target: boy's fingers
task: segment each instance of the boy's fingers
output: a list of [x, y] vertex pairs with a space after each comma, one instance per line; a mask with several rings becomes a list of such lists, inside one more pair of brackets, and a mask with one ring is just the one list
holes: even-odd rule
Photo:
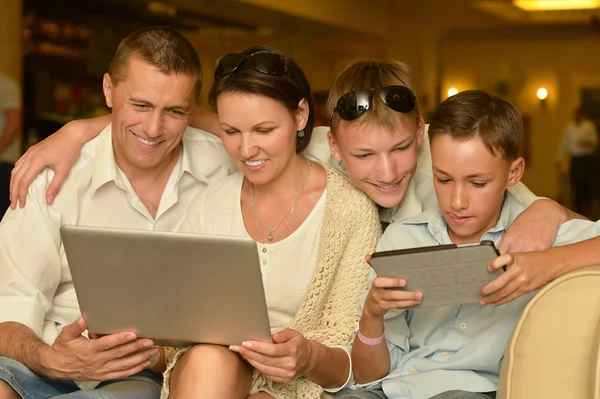
[[421, 300], [404, 300], [400, 301], [390, 302], [388, 304], [391, 306], [390, 309], [403, 309], [408, 307], [415, 306], [421, 303]]
[[397, 290], [387, 290], [381, 294], [381, 299], [385, 301], [393, 301], [414, 300], [421, 300], [424, 295], [420, 292], [411, 291]]
[[500, 289], [482, 298], [481, 303], [485, 304], [494, 305], [499, 302], [511, 296], [518, 289], [518, 285], [513, 279]]
[[487, 296], [493, 293], [497, 292], [507, 285], [513, 280], [513, 276], [509, 270], [498, 277], [483, 287], [482, 287], [480, 291], [482, 295]]
[[491, 262], [488, 266], [488, 271], [492, 272], [506, 266], [512, 265], [514, 262], [514, 256], [511, 254], [505, 254], [498, 257]]
[[404, 279], [384, 277], [376, 277], [373, 282], [373, 286], [377, 288], [391, 288], [404, 287], [406, 286], [406, 282]]

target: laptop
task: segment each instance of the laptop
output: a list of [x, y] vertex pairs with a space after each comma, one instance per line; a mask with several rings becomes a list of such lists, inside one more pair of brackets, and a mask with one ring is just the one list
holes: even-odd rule
[[247, 237], [236, 237], [64, 225], [60, 230], [80, 309], [88, 325], [88, 331], [101, 335], [127, 331], [135, 332], [141, 337], [153, 339], [157, 345], [183, 346], [195, 343], [205, 343], [225, 345], [238, 345], [247, 340], [272, 342], [259, 260], [255, 241]]

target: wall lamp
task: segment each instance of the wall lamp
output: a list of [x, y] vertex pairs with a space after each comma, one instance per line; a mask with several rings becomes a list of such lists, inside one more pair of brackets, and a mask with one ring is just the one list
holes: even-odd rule
[[537, 98], [540, 100], [540, 104], [544, 107], [548, 106], [547, 105], [548, 90], [546, 88], [542, 87], [540, 87], [537, 91], [536, 96], [537, 94]]
[[448, 97], [454, 96], [455, 95], [459, 92], [457, 88], [453, 87], [451, 87], [447, 92]]

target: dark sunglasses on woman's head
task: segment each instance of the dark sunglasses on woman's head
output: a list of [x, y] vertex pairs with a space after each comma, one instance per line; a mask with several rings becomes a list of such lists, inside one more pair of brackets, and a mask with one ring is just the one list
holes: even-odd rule
[[251, 69], [258, 72], [269, 75], [276, 76], [284, 75], [287, 71], [287, 60], [279, 54], [266, 51], [259, 51], [247, 56], [236, 53], [232, 53], [227, 55], [220, 59], [215, 70], [214, 77], [215, 82], [238, 70]]
[[340, 97], [330, 117], [330, 125], [336, 111], [342, 119], [350, 121], [357, 119], [363, 115], [371, 108], [373, 99], [373, 93], [378, 93], [386, 106], [398, 112], [407, 113], [414, 109], [416, 101], [416, 97], [410, 89], [404, 86], [387, 86], [380, 88], [376, 88], [356, 90], [351, 91]]

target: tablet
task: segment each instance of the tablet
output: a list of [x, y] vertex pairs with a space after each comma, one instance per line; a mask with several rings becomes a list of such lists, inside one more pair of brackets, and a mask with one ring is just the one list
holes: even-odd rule
[[487, 267], [490, 262], [500, 255], [492, 241], [483, 241], [479, 243], [459, 246], [453, 244], [398, 250], [377, 252], [372, 255], [371, 264], [378, 276], [401, 278], [406, 279], [407, 285], [403, 289], [423, 292], [422, 302], [417, 307], [445, 306], [478, 303], [482, 296], [479, 290], [485, 285], [499, 276], [503, 271], [488, 272]]
[[247, 340], [272, 341], [256, 242], [248, 237], [235, 237], [77, 226], [62, 226], [61, 234], [79, 305], [91, 333], [106, 334], [127, 331], [136, 332], [140, 337], [151, 338], [159, 345], [184, 346], [191, 343], [206, 343], [228, 345], [238, 345]]

